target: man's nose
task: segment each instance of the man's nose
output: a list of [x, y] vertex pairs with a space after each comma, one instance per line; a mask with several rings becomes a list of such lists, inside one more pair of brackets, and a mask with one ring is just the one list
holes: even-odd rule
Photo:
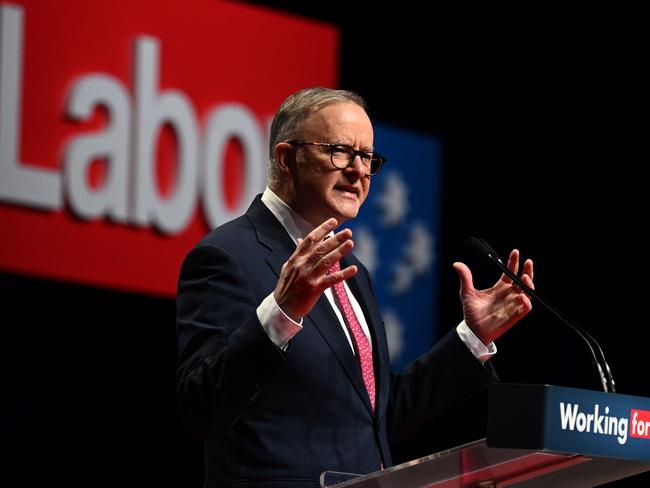
[[360, 155], [356, 154], [354, 158], [350, 164], [346, 169], [347, 174], [353, 174], [360, 178], [364, 178], [367, 174], [367, 167], [364, 165]]

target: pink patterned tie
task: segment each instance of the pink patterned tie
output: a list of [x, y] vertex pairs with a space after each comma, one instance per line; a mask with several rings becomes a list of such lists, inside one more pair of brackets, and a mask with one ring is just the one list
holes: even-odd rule
[[[347, 293], [343, 281], [334, 285], [334, 290], [339, 301], [342, 307], [345, 319], [351, 331], [359, 353], [359, 359], [361, 366], [362, 375], [365, 386], [369, 395], [373, 411], [375, 406], [375, 384], [372, 351], [368, 339], [363, 330], [352, 307]], [[337, 261], [329, 270], [330, 274], [338, 272], [341, 264]]]

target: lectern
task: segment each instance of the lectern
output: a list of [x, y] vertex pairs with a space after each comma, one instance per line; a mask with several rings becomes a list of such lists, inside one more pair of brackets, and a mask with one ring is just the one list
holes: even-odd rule
[[518, 487], [591, 487], [650, 471], [650, 398], [547, 385], [493, 384], [489, 390], [487, 438], [363, 476], [347, 473], [326, 472], [321, 475], [321, 487], [387, 488]]

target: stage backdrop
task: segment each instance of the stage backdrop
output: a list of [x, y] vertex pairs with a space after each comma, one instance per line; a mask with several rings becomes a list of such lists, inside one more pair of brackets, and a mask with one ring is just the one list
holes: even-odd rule
[[[0, 222], [4, 233], [0, 245], [0, 268], [9, 272], [173, 298], [180, 264], [187, 251], [210, 229], [244, 213], [253, 196], [265, 189], [269, 123], [274, 111], [291, 91], [310, 85], [336, 86], [338, 77], [339, 33], [333, 26], [256, 7], [208, 0], [142, 1], [117, 7], [114, 2], [69, 0], [51, 2], [27, 1], [0, 4]], [[433, 343], [435, 306], [435, 237], [438, 227], [439, 144], [431, 138], [378, 124], [375, 146], [390, 159], [383, 172], [373, 179], [373, 190], [360, 218], [353, 223], [359, 256], [374, 274], [396, 366], [424, 352]]]

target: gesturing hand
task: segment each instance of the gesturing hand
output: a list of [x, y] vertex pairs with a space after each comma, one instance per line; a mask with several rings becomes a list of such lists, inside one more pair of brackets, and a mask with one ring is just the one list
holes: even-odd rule
[[[463, 309], [464, 320], [477, 337], [486, 345], [494, 341], [528, 313], [532, 308], [530, 298], [503, 273], [500, 278], [494, 286], [488, 289], [478, 290], [474, 289], [471, 271], [465, 264], [458, 262], [453, 265], [460, 278], [460, 297]], [[533, 277], [533, 262], [529, 258], [525, 262], [521, 278], [526, 285], [534, 290]], [[519, 251], [515, 249], [510, 254], [507, 265], [509, 270], [517, 274], [519, 266]]]
[[336, 219], [331, 218], [312, 231], [303, 239], [298, 239], [298, 245], [295, 251], [283, 266], [277, 285], [274, 291], [274, 296], [277, 304], [288, 316], [297, 321], [309, 313], [324, 290], [339, 282], [353, 277], [357, 272], [357, 267], [353, 265], [333, 274], [326, 274], [331, 266], [350, 252], [354, 246], [351, 229], [344, 229], [327, 240], [322, 239], [338, 225]]

